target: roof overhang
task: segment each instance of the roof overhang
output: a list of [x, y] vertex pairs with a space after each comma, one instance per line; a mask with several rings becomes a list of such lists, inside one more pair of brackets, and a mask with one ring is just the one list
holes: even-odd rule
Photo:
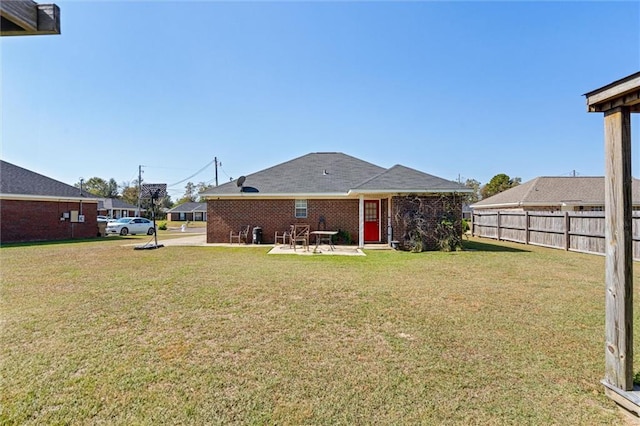
[[631, 112], [640, 112], [640, 71], [624, 78], [585, 94], [587, 103], [587, 112], [605, 112], [620, 107], [628, 107]]
[[346, 198], [350, 198], [348, 194], [342, 193], [271, 193], [249, 192], [240, 192], [233, 194], [200, 194], [201, 198], [208, 200], [213, 199], [325, 199]]
[[350, 190], [349, 194], [357, 195], [362, 194], [364, 195], [371, 194], [400, 195], [405, 194], [422, 194], [426, 195], [441, 194], [464, 193], [473, 193], [473, 189], [469, 188], [462, 189], [396, 189], [374, 190]]
[[417, 189], [378, 190], [350, 190], [346, 193], [271, 193], [249, 192], [240, 192], [233, 194], [200, 194], [201, 197], [207, 200], [214, 199], [328, 199], [353, 198], [362, 195], [378, 195], [382, 196], [414, 194], [435, 195], [440, 194], [463, 193], [472, 193], [473, 189], [437, 189], [433, 190]]
[[30, 0], [5, 0], [0, 2], [0, 36], [7, 36], [34, 35], [43, 35], [60, 34], [60, 10], [58, 6], [54, 4], [38, 4]]
[[98, 204], [99, 200], [94, 198], [74, 197], [54, 196], [36, 195], [14, 194], [0, 194], [0, 200], [28, 201], [35, 201], [58, 202], [79, 202], [94, 203]]

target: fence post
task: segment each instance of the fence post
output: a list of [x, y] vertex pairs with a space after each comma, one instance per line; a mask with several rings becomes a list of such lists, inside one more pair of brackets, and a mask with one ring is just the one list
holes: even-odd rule
[[529, 245], [529, 212], [527, 211], [525, 211], [525, 244]]
[[497, 211], [497, 217], [496, 221], [497, 225], [497, 241], [500, 241], [500, 211]]
[[565, 250], [568, 251], [570, 247], [570, 237], [569, 233], [570, 227], [570, 221], [569, 212], [565, 210], [564, 215], [564, 234], [565, 242], [564, 240], [565, 246]]
[[474, 213], [476, 212], [472, 212], [471, 221], [470, 228], [471, 226], [471, 235], [474, 236], [475, 236], [475, 226], [474, 228], [476, 214]]

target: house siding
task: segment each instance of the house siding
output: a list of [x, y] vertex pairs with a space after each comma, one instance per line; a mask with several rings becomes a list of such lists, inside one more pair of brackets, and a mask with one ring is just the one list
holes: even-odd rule
[[82, 203], [82, 212], [85, 217], [85, 223], [72, 223], [68, 220], [60, 221], [63, 212], [80, 211], [80, 202], [75, 202], [4, 200], [0, 202], [0, 242], [4, 243], [74, 239], [89, 238], [96, 237], [98, 232], [97, 221], [97, 203]]
[[276, 230], [280, 234], [288, 229], [291, 224], [309, 224], [312, 231], [317, 230], [320, 222], [320, 216], [324, 217], [327, 230], [341, 230], [349, 233], [352, 241], [357, 242], [358, 238], [358, 215], [359, 207], [358, 200], [353, 199], [335, 200], [320, 200], [308, 199], [307, 208], [307, 218], [295, 218], [295, 199], [275, 200], [253, 199], [255, 200], [208, 200], [207, 205], [207, 243], [228, 243], [230, 231], [237, 232], [248, 225], [252, 228], [258, 226], [262, 228], [262, 243], [273, 244]]
[[[452, 212], [457, 233], [462, 236], [462, 228], [461, 224], [462, 212], [462, 204], [458, 196], [454, 195], [439, 195], [435, 196], [424, 196], [412, 197], [421, 200], [421, 211], [417, 214], [423, 214], [427, 219], [427, 228], [429, 232], [424, 242], [427, 250], [438, 250], [437, 238], [435, 232], [440, 218], [448, 212]], [[408, 241], [406, 234], [406, 227], [399, 211], [399, 206], [401, 206], [406, 197], [402, 196], [392, 196], [391, 222], [393, 235], [392, 239], [400, 242], [400, 244], [406, 244]]]

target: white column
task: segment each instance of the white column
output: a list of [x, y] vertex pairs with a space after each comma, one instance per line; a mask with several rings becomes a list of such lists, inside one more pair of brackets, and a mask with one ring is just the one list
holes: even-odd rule
[[392, 196], [388, 196], [387, 208], [387, 237], [387, 241], [388, 245], [391, 245], [392, 237], [392, 227], [391, 214], [392, 210], [391, 206], [392, 200]]
[[358, 241], [359, 239], [358, 246], [361, 248], [365, 247], [364, 246], [364, 195], [360, 195], [359, 200], [359, 226]]

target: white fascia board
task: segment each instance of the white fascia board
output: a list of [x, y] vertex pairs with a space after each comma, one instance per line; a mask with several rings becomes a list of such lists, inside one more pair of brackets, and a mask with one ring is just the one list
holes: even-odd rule
[[463, 193], [472, 193], [474, 189], [426, 189], [399, 189], [369, 190], [350, 190], [348, 195], [352, 195], [363, 194], [365, 195], [370, 194], [382, 194], [386, 195], [405, 194], [440, 194]]
[[242, 192], [244, 193], [230, 194], [218, 194], [216, 195], [212, 194], [201, 196], [203, 198], [207, 200], [224, 199], [245, 199], [249, 198], [260, 199], [325, 199], [348, 198], [348, 194], [342, 193], [276, 193]]
[[8, 194], [7, 194], [0, 194], [0, 200], [32, 201], [65, 202], [81, 202], [94, 203], [98, 204], [99, 200], [94, 198], [74, 197], [47, 196], [41, 195]]

